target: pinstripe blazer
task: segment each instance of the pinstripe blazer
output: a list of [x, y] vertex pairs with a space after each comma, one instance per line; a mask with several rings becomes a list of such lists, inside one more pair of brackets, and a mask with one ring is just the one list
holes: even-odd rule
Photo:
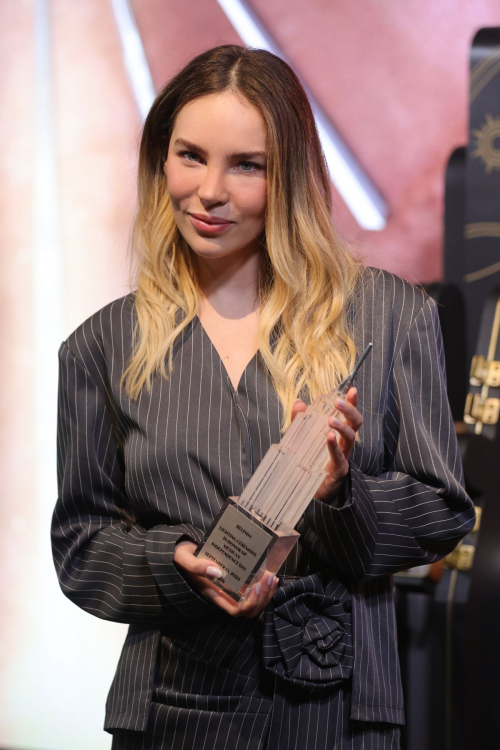
[[[174, 545], [185, 536], [199, 541], [227, 495], [238, 495], [271, 443], [279, 441], [280, 406], [259, 354], [249, 363], [236, 392], [198, 319], [194, 320], [175, 347], [174, 370], [168, 382], [155, 377], [150, 394], [145, 391], [135, 403], [122, 393], [119, 382], [131, 352], [134, 320], [133, 294], [106, 306], [80, 326], [61, 347], [58, 437], [58, 471], [59, 493], [52, 526], [54, 560], [62, 590], [74, 603], [98, 617], [131, 624], [108, 699], [105, 728], [145, 730], [160, 646], [178, 643], [182, 633], [203, 632], [206, 643], [218, 642], [223, 631], [227, 652], [234, 646], [230, 672], [237, 674], [242, 643], [257, 657], [247, 676], [256, 674], [261, 621], [246, 621], [248, 642], [241, 638], [241, 620], [232, 621], [193, 591], [173, 562]], [[352, 457], [345, 500], [339, 508], [313, 500], [299, 523], [300, 541], [286, 564], [286, 573], [304, 575], [322, 568], [347, 584], [351, 592], [354, 635], [351, 718], [362, 721], [404, 723], [398, 661], [391, 574], [398, 570], [435, 561], [449, 552], [474, 524], [474, 508], [463, 488], [461, 462], [446, 396], [442, 343], [435, 305], [423, 291], [386, 272], [366, 268], [352, 312], [354, 336], [359, 350], [373, 340], [373, 354], [358, 376], [359, 407], [364, 420]], [[194, 672], [207, 671], [207, 664], [193, 647], [191, 655]]]

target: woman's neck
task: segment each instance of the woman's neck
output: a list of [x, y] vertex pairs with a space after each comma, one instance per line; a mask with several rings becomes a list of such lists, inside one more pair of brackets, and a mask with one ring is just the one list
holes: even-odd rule
[[234, 253], [221, 258], [204, 258], [196, 256], [195, 265], [198, 283], [201, 292], [200, 299], [200, 313], [204, 306], [208, 305], [216, 311], [222, 318], [236, 319], [245, 317], [257, 309], [259, 304], [258, 295], [258, 280], [261, 254], [261, 250], [248, 252]]

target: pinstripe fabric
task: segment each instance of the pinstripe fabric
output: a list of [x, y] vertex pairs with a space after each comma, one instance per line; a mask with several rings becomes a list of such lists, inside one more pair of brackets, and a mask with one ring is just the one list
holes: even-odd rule
[[331, 571], [327, 569], [321, 573], [309, 575], [285, 582], [277, 591], [270, 606], [265, 610], [262, 656], [265, 666], [281, 680], [317, 694], [338, 687], [346, 687], [342, 684], [350, 678], [353, 666], [352, 607], [350, 590], [338, 580], [332, 580]]
[[336, 710], [336, 733], [327, 733], [316, 748], [397, 747], [397, 724], [404, 722], [390, 574], [401, 568], [431, 562], [446, 554], [473, 525], [475, 511], [462, 486], [461, 464], [444, 387], [443, 352], [435, 306], [422, 291], [385, 272], [367, 268], [352, 313], [357, 346], [374, 341], [373, 355], [358, 377], [359, 407], [365, 420], [354, 452], [343, 505], [336, 508], [313, 500], [298, 527], [302, 538], [286, 562], [284, 574], [305, 578], [326, 567], [332, 580], [343, 581], [351, 591], [354, 650], [352, 681], [334, 689], [329, 700], [303, 695], [300, 711], [289, 711], [288, 730], [280, 730], [277, 711], [296, 706], [298, 687], [279, 682], [262, 666], [262, 620], [232, 620], [194, 592], [172, 561], [175, 543], [186, 536], [198, 541], [227, 496], [239, 494], [271, 443], [279, 440], [280, 407], [258, 352], [248, 365], [236, 390], [197, 318], [176, 346], [174, 371], [168, 383], [155, 377], [151, 391], [133, 402], [120, 391], [119, 381], [132, 348], [133, 294], [116, 301], [87, 320], [61, 347], [58, 446], [59, 494], [52, 527], [54, 559], [63, 592], [79, 606], [100, 617], [131, 624], [107, 703], [106, 728], [150, 732], [153, 719], [165, 734], [169, 747], [193, 748], [200, 726], [221, 746], [263, 748], [268, 732], [274, 743], [284, 742], [295, 722], [294, 737], [302, 737], [309, 722]]

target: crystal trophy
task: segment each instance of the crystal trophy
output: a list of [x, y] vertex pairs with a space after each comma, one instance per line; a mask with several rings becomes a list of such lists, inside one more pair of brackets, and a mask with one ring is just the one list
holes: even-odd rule
[[352, 384], [359, 368], [373, 346], [370, 342], [353, 369], [337, 389], [328, 394], [320, 396], [303, 412], [298, 413], [278, 444], [272, 444], [239, 497], [229, 497], [214, 520], [194, 554], [210, 559], [221, 569], [223, 576], [212, 581], [235, 601], [243, 600], [254, 582], [260, 579], [265, 570], [276, 574], [301, 535], [294, 528], [327, 474], [326, 469], [329, 459], [326, 435], [331, 429], [327, 421], [331, 415], [344, 419], [334, 404], [336, 398], [345, 396]]

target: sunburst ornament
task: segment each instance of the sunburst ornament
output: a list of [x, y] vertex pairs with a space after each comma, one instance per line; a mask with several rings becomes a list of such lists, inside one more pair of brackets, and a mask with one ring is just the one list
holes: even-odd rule
[[472, 156], [482, 159], [485, 165], [485, 171], [489, 174], [496, 169], [500, 169], [500, 118], [495, 118], [491, 115], [487, 114], [485, 123], [480, 129], [472, 130], [473, 134], [477, 139], [477, 146], [476, 150], [472, 152]]

